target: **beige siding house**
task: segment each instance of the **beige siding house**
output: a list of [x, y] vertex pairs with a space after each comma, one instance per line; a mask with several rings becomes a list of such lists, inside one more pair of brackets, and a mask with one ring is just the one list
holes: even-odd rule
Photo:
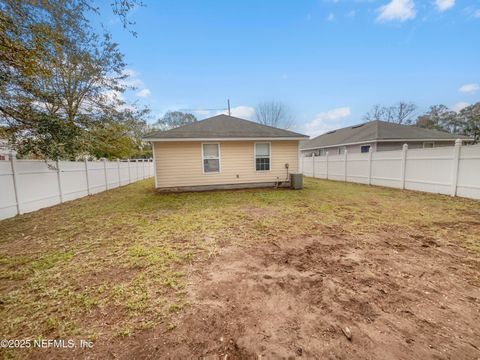
[[289, 184], [289, 174], [299, 172], [299, 141], [307, 139], [304, 135], [285, 130], [263, 125], [246, 120], [224, 115], [220, 115], [170, 130], [156, 133], [145, 139], [152, 143], [155, 165], [155, 182], [157, 190], [166, 191], [180, 191], [275, 186], [285, 186]]

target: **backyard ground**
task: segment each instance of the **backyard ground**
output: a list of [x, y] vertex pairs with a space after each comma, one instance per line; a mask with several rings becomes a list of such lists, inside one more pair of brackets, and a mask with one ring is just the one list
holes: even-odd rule
[[158, 194], [153, 191], [153, 180], [142, 181], [128, 186], [0, 222], [0, 339], [81, 339], [93, 341], [92, 349], [0, 349], [4, 358], [99, 358], [103, 359], [162, 358], [292, 358], [367, 359], [480, 359], [480, 203], [472, 200], [306, 178], [305, 191], [269, 189], [176, 194]]

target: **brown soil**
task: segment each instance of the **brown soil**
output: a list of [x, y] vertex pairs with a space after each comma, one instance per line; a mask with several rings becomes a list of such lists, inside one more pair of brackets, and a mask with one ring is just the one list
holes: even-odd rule
[[[480, 359], [480, 268], [479, 257], [448, 241], [424, 237], [420, 234], [397, 233], [392, 229], [373, 236], [356, 236], [328, 231], [322, 237], [290, 238], [246, 248], [226, 247], [211, 261], [195, 265], [190, 274], [189, 296], [191, 305], [176, 317], [175, 328], [167, 324], [112, 343], [97, 343], [94, 349], [76, 353], [83, 358], [122, 359], [197, 358], [225, 359], [284, 358], [359, 359]], [[53, 357], [61, 357], [63, 352], [48, 352]], [[352, 335], [350, 341], [345, 333]]]

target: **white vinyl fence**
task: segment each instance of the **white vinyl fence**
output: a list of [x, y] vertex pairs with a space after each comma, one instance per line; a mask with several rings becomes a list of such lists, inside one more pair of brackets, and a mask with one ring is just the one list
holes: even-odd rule
[[376, 152], [334, 155], [301, 157], [303, 173], [305, 176], [382, 186], [458, 196], [476, 199], [480, 199], [480, 145], [468, 146], [462, 146], [458, 139], [454, 147], [442, 147], [430, 149], [410, 149], [405, 143], [403, 150], [395, 151]]
[[0, 160], [0, 220], [43, 208], [111, 189], [154, 176], [154, 167], [151, 159], [143, 159], [119, 161], [82, 161], [78, 162], [70, 161], [47, 162], [40, 160], [17, 160], [13, 157], [8, 160]]

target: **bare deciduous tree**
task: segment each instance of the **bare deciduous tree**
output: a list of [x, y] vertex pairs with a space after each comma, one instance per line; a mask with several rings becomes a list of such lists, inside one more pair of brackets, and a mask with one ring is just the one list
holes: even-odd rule
[[414, 121], [414, 117], [417, 110], [417, 106], [414, 103], [410, 102], [399, 102], [395, 108], [395, 119], [397, 123], [402, 124], [412, 124]]
[[364, 120], [368, 121], [372, 121], [383, 120], [385, 117], [385, 107], [378, 104], [375, 104], [371, 109], [371, 110], [366, 113], [364, 117]]
[[294, 123], [294, 118], [286, 105], [280, 102], [276, 101], [271, 101], [267, 102], [263, 102], [257, 105], [255, 109], [255, 113], [256, 117], [258, 123], [274, 127], [282, 128], [287, 129], [292, 127]]
[[402, 101], [395, 105], [390, 106], [374, 105], [372, 108], [363, 118], [367, 121], [374, 121], [378, 120], [395, 123], [402, 124], [412, 124], [414, 121], [414, 116], [417, 110], [417, 106], [413, 103], [409, 102], [404, 102]]

